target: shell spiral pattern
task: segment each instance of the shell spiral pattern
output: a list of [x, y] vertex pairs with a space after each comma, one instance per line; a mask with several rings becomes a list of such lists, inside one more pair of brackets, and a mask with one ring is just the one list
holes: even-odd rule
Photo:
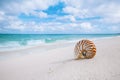
[[96, 54], [96, 48], [93, 42], [89, 40], [82, 40], [78, 42], [77, 43], [75, 46], [74, 53], [75, 51], [75, 59], [88, 59], [93, 58]]

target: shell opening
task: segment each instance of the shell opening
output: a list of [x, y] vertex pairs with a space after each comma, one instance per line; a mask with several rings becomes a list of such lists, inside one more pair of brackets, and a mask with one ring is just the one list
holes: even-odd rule
[[83, 56], [86, 56], [87, 51], [85, 50], [83, 50], [82, 53]]

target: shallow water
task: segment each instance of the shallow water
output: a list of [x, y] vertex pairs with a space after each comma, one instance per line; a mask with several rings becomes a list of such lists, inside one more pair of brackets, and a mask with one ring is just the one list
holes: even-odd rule
[[27, 47], [30, 46], [28, 47], [33, 46], [42, 45], [54, 43], [59, 43], [63, 42], [61, 43], [68, 42], [74, 42], [78, 40], [85, 39], [94, 39], [107, 38], [115, 36], [120, 36], [120, 34], [0, 34], [0, 51], [9, 50], [14, 49]]

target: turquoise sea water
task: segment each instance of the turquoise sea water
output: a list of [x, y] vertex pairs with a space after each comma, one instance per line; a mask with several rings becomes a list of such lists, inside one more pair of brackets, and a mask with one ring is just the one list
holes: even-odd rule
[[26, 46], [33, 46], [43, 44], [55, 43], [56, 42], [58, 43], [64, 41], [62, 42], [67, 42], [65, 41], [69, 42], [82, 39], [93, 39], [104, 38], [116, 36], [120, 36], [120, 34], [0, 34], [0, 50], [12, 48], [14, 48]]

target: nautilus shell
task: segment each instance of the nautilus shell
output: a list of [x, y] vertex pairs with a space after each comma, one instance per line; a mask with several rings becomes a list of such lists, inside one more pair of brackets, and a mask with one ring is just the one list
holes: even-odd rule
[[93, 58], [96, 54], [96, 48], [93, 42], [89, 40], [82, 40], [78, 42], [76, 43], [78, 44], [76, 44], [74, 49], [75, 53], [75, 59], [88, 59]]

